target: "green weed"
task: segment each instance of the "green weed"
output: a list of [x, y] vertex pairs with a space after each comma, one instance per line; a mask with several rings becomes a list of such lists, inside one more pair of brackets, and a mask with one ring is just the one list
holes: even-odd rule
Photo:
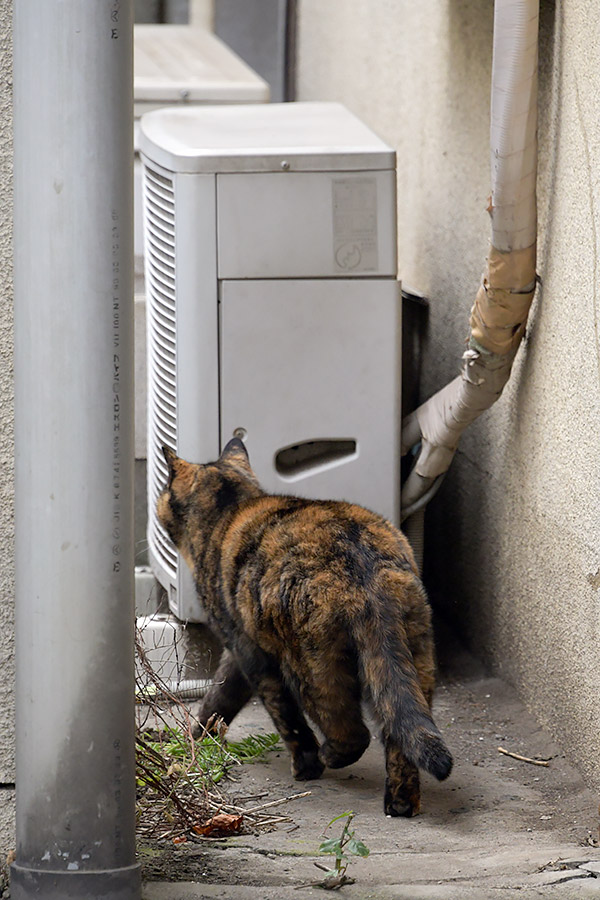
[[353, 883], [355, 880], [345, 875], [351, 856], [362, 857], [367, 857], [371, 850], [360, 840], [355, 837], [355, 831], [350, 831], [350, 826], [355, 816], [354, 811], [347, 811], [333, 818], [326, 827], [325, 832], [335, 823], [345, 819], [340, 836], [336, 838], [330, 838], [323, 841], [319, 847], [319, 852], [325, 855], [331, 855], [335, 857], [334, 868], [328, 869], [318, 866], [325, 871], [326, 875], [323, 881], [318, 884], [323, 887], [334, 889], [346, 884]]

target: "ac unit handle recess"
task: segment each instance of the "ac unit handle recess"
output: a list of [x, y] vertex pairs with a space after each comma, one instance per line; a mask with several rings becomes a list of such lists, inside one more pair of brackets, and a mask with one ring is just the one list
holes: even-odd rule
[[320, 438], [302, 441], [282, 448], [275, 453], [275, 467], [278, 474], [284, 479], [292, 481], [299, 479], [309, 474], [314, 474], [315, 470], [322, 470], [343, 464], [357, 458], [359, 454], [357, 440], [352, 438]]

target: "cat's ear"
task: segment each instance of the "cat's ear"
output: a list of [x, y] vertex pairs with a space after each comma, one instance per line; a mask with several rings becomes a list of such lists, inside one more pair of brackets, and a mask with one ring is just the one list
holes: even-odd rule
[[162, 451], [166, 461], [168, 469], [168, 480], [167, 487], [170, 488], [174, 478], [181, 466], [182, 462], [173, 450], [163, 444]]
[[226, 444], [218, 461], [232, 466], [255, 483], [257, 483], [256, 477], [250, 465], [248, 453], [244, 444], [239, 438], [234, 437]]
[[245, 446], [242, 440], [236, 437], [232, 437], [224, 448], [220, 457], [220, 461], [237, 462], [241, 460], [248, 464], [249, 462], [249, 457]]

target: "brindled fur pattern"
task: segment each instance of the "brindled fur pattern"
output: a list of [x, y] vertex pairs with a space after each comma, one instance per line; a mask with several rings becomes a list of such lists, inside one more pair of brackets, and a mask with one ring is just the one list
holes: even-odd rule
[[[319, 778], [325, 767], [340, 768], [357, 761], [371, 741], [362, 717], [361, 702], [368, 702], [380, 727], [386, 762], [384, 809], [389, 816], [415, 816], [420, 807], [419, 767], [441, 780], [449, 775], [453, 760], [431, 716], [435, 664], [430, 610], [408, 543], [400, 531], [383, 518], [359, 506], [344, 502], [311, 500], [265, 494], [260, 488], [241, 440], [231, 439], [216, 462], [203, 465], [187, 463], [165, 448], [170, 480], [158, 501], [158, 517], [192, 571], [199, 597], [225, 649], [213, 684], [200, 705], [199, 720], [203, 725], [216, 713], [229, 723], [256, 691], [291, 753], [293, 774], [298, 781]], [[310, 718], [324, 737], [320, 744], [306, 718]]]

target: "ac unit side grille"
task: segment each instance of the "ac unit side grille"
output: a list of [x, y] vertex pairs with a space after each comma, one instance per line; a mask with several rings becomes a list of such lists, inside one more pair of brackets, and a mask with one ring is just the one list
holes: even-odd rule
[[172, 399], [175, 389], [175, 383], [172, 379], [172, 374], [167, 368], [163, 366], [161, 358], [157, 356], [154, 359], [154, 363], [159, 370], [158, 374], [162, 382], [169, 387], [169, 399], [172, 405], [174, 406]]
[[162, 186], [167, 189], [171, 197], [173, 197], [173, 183], [170, 176], [164, 174], [155, 169], [147, 168], [147, 176], [155, 186]]
[[147, 188], [147, 198], [168, 210], [172, 211], [174, 206], [172, 189], [163, 188], [149, 180]]
[[149, 430], [148, 453], [148, 485], [149, 513], [148, 538], [151, 552], [173, 582], [177, 579], [177, 551], [156, 516], [156, 502], [167, 481], [168, 472], [162, 451], [163, 445], [177, 451], [176, 338], [175, 241], [175, 218], [174, 187], [172, 179], [145, 164], [144, 171], [146, 250], [146, 290], [148, 329], [148, 408]]
[[166, 210], [151, 200], [146, 202], [149, 211], [153, 217], [157, 226], [161, 232], [168, 233], [172, 211]]
[[148, 273], [146, 278], [153, 290], [153, 294], [159, 299], [162, 297], [165, 304], [170, 308], [172, 304], [171, 287], [175, 280], [174, 269], [172, 273], [165, 269], [161, 270], [157, 264], [157, 259], [150, 249], [146, 254], [147, 260], [146, 269]]
[[161, 284], [156, 278], [149, 276], [150, 280], [152, 284], [154, 305], [156, 306], [162, 304], [169, 318], [172, 316], [172, 298], [168, 284], [164, 287]]
[[161, 228], [158, 219], [155, 224], [154, 230], [151, 236], [147, 236], [147, 240], [151, 246], [156, 243], [163, 248], [163, 244], [169, 246], [169, 233], [167, 229]]
[[161, 430], [164, 437], [169, 437], [176, 433], [176, 419], [174, 413], [170, 409], [168, 404], [160, 397], [157, 401], [157, 408], [163, 426]]
[[162, 324], [163, 327], [162, 332], [164, 338], [169, 345], [174, 344], [175, 340], [175, 333], [171, 316], [169, 311], [163, 302], [160, 296], [155, 296], [154, 303], [153, 313], [156, 317], [156, 321]]
[[151, 248], [150, 253], [153, 263], [153, 277], [168, 290], [170, 285], [174, 280], [175, 276], [175, 269], [173, 265], [166, 263], [163, 257]]
[[163, 273], [172, 278], [174, 278], [175, 271], [174, 264], [174, 260], [165, 253], [162, 247], [158, 246], [151, 242], [150, 243], [149, 251], [160, 266]]
[[155, 347], [151, 355], [153, 363], [160, 367], [161, 372], [160, 373], [162, 378], [168, 384], [171, 391], [175, 391], [175, 386], [169, 366], [170, 357], [168, 351], [160, 351], [158, 347]]
[[167, 325], [160, 317], [156, 310], [153, 310], [153, 324], [156, 330], [156, 343], [162, 350], [167, 359], [175, 353], [175, 333], [171, 325]]
[[148, 235], [148, 240], [152, 251], [162, 255], [170, 264], [174, 265], [174, 256], [172, 253], [172, 249], [167, 242], [162, 239], [161, 235], [157, 232], [151, 235]]

